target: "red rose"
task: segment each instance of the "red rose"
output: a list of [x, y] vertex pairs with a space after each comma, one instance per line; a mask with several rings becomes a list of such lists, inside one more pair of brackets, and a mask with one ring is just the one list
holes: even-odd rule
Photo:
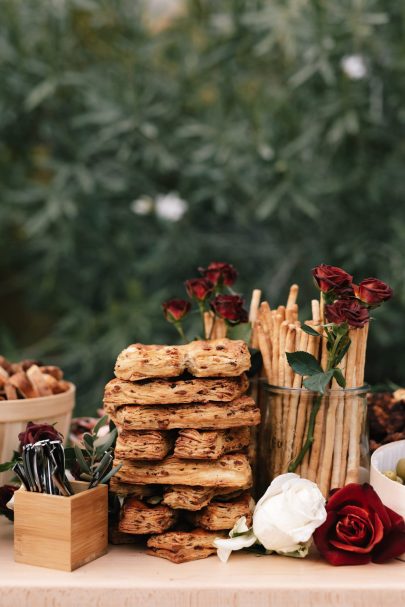
[[213, 262], [205, 269], [200, 267], [199, 270], [205, 278], [209, 280], [214, 286], [219, 285], [224, 285], [229, 286], [233, 285], [237, 278], [238, 274], [235, 268], [230, 264], [225, 263], [221, 262]]
[[41, 440], [49, 439], [52, 440], [59, 440], [63, 441], [63, 436], [56, 430], [54, 426], [46, 423], [38, 423], [28, 422], [26, 428], [24, 432], [19, 433], [18, 438], [20, 442], [20, 451], [24, 445], [36, 443]]
[[185, 281], [185, 285], [187, 293], [189, 297], [194, 298], [201, 302], [205, 300], [209, 294], [211, 294], [214, 288], [214, 286], [210, 281], [205, 278], [197, 278]]
[[333, 323], [340, 324], [347, 322], [351, 326], [357, 328], [363, 327], [369, 320], [369, 314], [367, 308], [363, 307], [358, 301], [354, 300], [343, 299], [336, 301], [332, 304], [325, 306], [325, 314], [328, 321]]
[[175, 323], [183, 319], [185, 315], [190, 311], [191, 305], [188, 301], [181, 299], [172, 299], [163, 303], [162, 306], [165, 318], [170, 322], [174, 322]]
[[243, 323], [248, 322], [248, 313], [243, 307], [244, 300], [239, 295], [226, 295], [218, 294], [210, 304], [216, 315], [232, 324]]
[[311, 271], [319, 288], [323, 293], [327, 293], [331, 291], [347, 295], [351, 290], [353, 277], [342, 269], [337, 267], [324, 264], [320, 264]]
[[375, 278], [366, 278], [358, 285], [353, 285], [354, 292], [357, 298], [363, 302], [371, 306], [377, 306], [393, 297], [393, 290], [385, 283]]
[[5, 515], [9, 520], [13, 520], [13, 511], [7, 508], [7, 504], [11, 499], [13, 497], [14, 493], [18, 488], [18, 486], [12, 485], [5, 485], [0, 488], [0, 515]]
[[352, 483], [334, 492], [329, 499], [326, 506], [327, 516], [326, 522], [314, 531], [314, 541], [321, 555], [332, 565], [354, 565], [365, 564], [370, 562], [381, 563], [398, 556], [405, 551], [405, 524], [402, 517], [390, 509], [384, 506], [374, 489], [368, 484], [361, 485]]

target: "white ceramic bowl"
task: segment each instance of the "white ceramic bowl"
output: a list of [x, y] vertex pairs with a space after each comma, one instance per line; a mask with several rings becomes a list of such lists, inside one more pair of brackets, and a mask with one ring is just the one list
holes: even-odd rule
[[[370, 482], [384, 504], [405, 518], [405, 486], [391, 480], [384, 476], [383, 472], [389, 470], [395, 470], [398, 460], [405, 457], [405, 440], [402, 440], [384, 445], [378, 448], [373, 454], [371, 458]], [[405, 552], [400, 558], [405, 561]]]

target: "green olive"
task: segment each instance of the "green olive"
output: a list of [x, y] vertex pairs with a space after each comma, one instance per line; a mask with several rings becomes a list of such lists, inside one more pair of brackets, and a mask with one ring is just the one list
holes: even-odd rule
[[393, 481], [396, 481], [397, 476], [395, 471], [391, 470], [388, 470], [383, 472], [383, 474], [388, 478]]
[[401, 458], [397, 463], [396, 468], [396, 473], [400, 478], [401, 476], [402, 481], [405, 482], [405, 458]]

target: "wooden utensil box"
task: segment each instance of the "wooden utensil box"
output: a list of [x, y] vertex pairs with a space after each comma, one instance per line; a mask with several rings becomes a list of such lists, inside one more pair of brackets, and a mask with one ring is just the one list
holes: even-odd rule
[[87, 490], [88, 483], [80, 482], [71, 482], [75, 494], [70, 497], [58, 496], [31, 492], [21, 489], [15, 493], [14, 502], [14, 557], [16, 562], [67, 571], [71, 571], [107, 553], [108, 537], [108, 489], [106, 485], [99, 485], [92, 489]]

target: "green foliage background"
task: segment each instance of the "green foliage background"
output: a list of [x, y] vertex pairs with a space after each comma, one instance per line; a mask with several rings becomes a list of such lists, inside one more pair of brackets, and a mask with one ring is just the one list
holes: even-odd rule
[[[232, 261], [240, 271], [238, 286], [246, 295], [254, 287], [261, 287], [274, 305], [284, 301], [291, 280], [301, 283], [301, 303], [315, 295], [309, 269], [319, 262], [341, 265], [359, 279], [375, 275], [393, 285], [396, 299], [374, 315], [379, 319], [372, 328], [368, 370], [369, 382], [404, 382], [405, 238], [404, 173], [405, 160], [404, 3], [381, 0], [271, 0], [197, 0], [181, 3], [176, 16], [157, 11], [152, 16], [149, 4], [130, 0], [0, 0], [0, 255], [1, 353], [17, 358], [29, 354], [60, 363], [79, 387], [79, 412], [92, 412], [100, 404], [103, 384], [110, 378], [117, 352], [133, 340], [158, 342], [176, 338], [161, 316], [160, 302], [169, 296], [182, 294], [182, 280], [195, 275], [195, 268], [212, 260]], [[143, 195], [152, 197], [174, 191], [188, 202], [188, 211], [178, 223], [152, 215], [138, 216], [131, 209], [131, 202]], [[342, 57], [360, 53], [368, 68], [364, 78], [352, 80], [342, 71]]]

